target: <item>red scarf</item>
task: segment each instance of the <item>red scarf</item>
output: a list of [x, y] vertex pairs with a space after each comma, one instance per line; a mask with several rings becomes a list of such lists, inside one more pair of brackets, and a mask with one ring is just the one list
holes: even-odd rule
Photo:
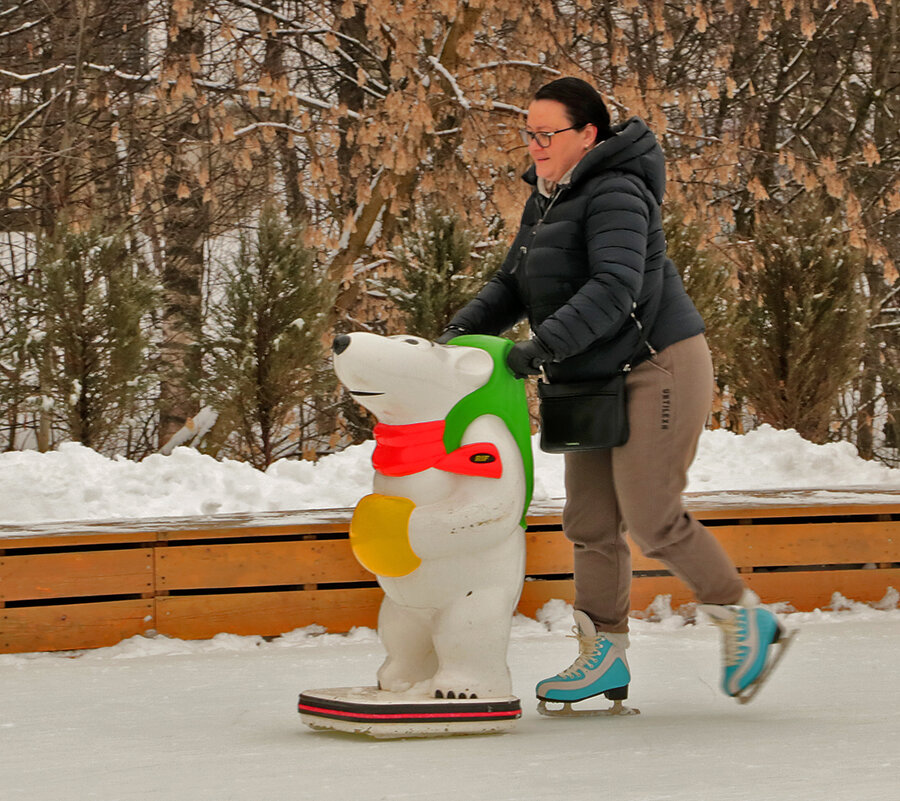
[[452, 473], [493, 478], [501, 478], [502, 466], [498, 449], [493, 443], [485, 442], [462, 446], [447, 454], [443, 440], [445, 421], [441, 420], [414, 424], [398, 425], [377, 424], [374, 429], [376, 445], [372, 458], [374, 469], [384, 475], [396, 477], [409, 475], [433, 468]]

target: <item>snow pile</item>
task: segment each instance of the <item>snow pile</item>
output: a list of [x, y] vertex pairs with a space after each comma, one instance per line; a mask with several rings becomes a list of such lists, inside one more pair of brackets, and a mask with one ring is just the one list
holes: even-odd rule
[[[312, 648], [324, 651], [338, 650], [353, 645], [370, 646], [382, 655], [383, 651], [377, 632], [369, 627], [355, 627], [345, 634], [328, 633], [324, 627], [314, 624], [287, 632], [275, 638], [221, 633], [207, 640], [185, 640], [163, 635], [146, 636], [138, 635], [125, 639], [113, 646], [76, 651], [0, 654], [0, 667], [19, 667], [38, 661], [60, 661], [76, 658], [85, 663], [231, 653], [235, 654]], [[763, 605], [777, 614], [794, 630], [809, 624], [846, 624], [849, 620], [859, 623], [900, 624], [900, 594], [890, 587], [883, 600], [872, 604], [855, 601], [835, 592], [828, 607], [810, 612], [791, 612], [787, 618], [783, 616], [780, 603]], [[573, 607], [562, 599], [549, 600], [532, 618], [516, 613], [510, 633], [513, 644], [536, 640], [561, 640], [571, 634], [573, 625]], [[644, 639], [687, 628], [692, 629], [695, 622], [704, 623], [708, 620], [704, 615], [688, 620], [672, 610], [668, 603], [669, 596], [662, 595], [654, 601], [660, 613], [659, 619], [630, 618], [630, 638], [638, 644]]]
[[[110, 660], [135, 660], [196, 655], [256, 653], [261, 649], [273, 650], [307, 648], [329, 648], [357, 644], [365, 644], [380, 648], [380, 641], [375, 630], [365, 627], [357, 627], [346, 633], [336, 634], [328, 633], [324, 627], [314, 624], [293, 630], [275, 638], [266, 638], [255, 635], [240, 635], [228, 633], [220, 633], [208, 640], [186, 640], [162, 635], [148, 636], [136, 635], [125, 639], [113, 646], [75, 651], [0, 654], [0, 667], [20, 666], [37, 661], [76, 658], [86, 663], [106, 662]], [[521, 616], [516, 616], [523, 621], [530, 620]]]
[[30, 450], [0, 454], [0, 523], [22, 523], [46, 521], [183, 516], [285, 510], [352, 507], [369, 489], [372, 473], [370, 462], [372, 447], [370, 442], [314, 463], [284, 461], [272, 465], [266, 473], [235, 460], [217, 460], [186, 447], [176, 448], [170, 456], [152, 455], [137, 463], [119, 457], [110, 459], [76, 443], [68, 443], [44, 455]]
[[[240, 461], [216, 460], [187, 447], [176, 448], [170, 456], [152, 455], [137, 464], [122, 458], [106, 458], [76, 443], [63, 444], [57, 451], [44, 454], [29, 451], [0, 454], [0, 523], [19, 524], [68, 520], [94, 520], [353, 507], [360, 498], [371, 491], [371, 441], [314, 462], [282, 460], [263, 473]], [[688, 490], [702, 492], [805, 488], [847, 489], [859, 486], [900, 491], [900, 471], [860, 459], [850, 443], [816, 445], [803, 439], [795, 431], [780, 431], [764, 426], [743, 436], [724, 431], [705, 431], [689, 479]], [[564, 497], [563, 457], [542, 453], [535, 438], [535, 501]]]
[[697, 457], [689, 475], [688, 491], [739, 490], [785, 488], [838, 488], [861, 487], [891, 489], [900, 489], [900, 470], [892, 469], [880, 463], [859, 458], [855, 448], [849, 441], [817, 445], [804, 439], [794, 430], [779, 431], [765, 424], [759, 428], [744, 435], [738, 435], [724, 430], [708, 431], [701, 437]]

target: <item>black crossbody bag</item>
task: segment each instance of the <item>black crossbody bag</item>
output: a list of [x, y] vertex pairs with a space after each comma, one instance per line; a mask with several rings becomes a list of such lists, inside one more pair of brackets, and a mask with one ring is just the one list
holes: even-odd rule
[[549, 383], [539, 379], [537, 387], [541, 422], [540, 448], [545, 452], [554, 453], [587, 450], [606, 449], [623, 445], [630, 437], [627, 410], [626, 376], [631, 371], [633, 362], [644, 347], [649, 348], [651, 354], [655, 352], [647, 340], [642, 325], [633, 312], [631, 316], [638, 328], [641, 338], [638, 349], [614, 377], [607, 380], [570, 383]]

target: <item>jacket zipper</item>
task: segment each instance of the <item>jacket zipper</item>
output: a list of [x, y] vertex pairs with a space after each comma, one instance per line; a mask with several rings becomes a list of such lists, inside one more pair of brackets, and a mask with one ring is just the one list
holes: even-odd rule
[[[510, 273], [516, 274], [521, 267], [525, 271], [526, 263], [526, 258], [531, 244], [549, 212], [559, 197], [564, 187], [559, 185], [549, 200], [540, 217], [533, 227], [529, 235], [528, 244], [520, 246], [516, 261]], [[526, 301], [525, 305], [530, 309], [531, 307], [530, 289], [527, 278], [527, 270], [520, 278], [520, 285], [529, 296], [522, 299]]]

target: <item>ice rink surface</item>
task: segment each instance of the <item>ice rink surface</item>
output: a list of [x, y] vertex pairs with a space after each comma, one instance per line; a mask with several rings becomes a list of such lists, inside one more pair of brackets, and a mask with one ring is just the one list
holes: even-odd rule
[[301, 630], [271, 641], [225, 634], [206, 642], [135, 638], [112, 648], [66, 655], [38, 654], [0, 656], [0, 796], [6, 801], [132, 801], [233, 801], [425, 799], [440, 801], [613, 798], [617, 801], [896, 801], [900, 796], [900, 612], [853, 605], [849, 610], [786, 615], [786, 623], [801, 630], [788, 655], [755, 701], [743, 707], [719, 693], [719, 633], [710, 624], [686, 625], [675, 615], [654, 623], [635, 620], [629, 657], [633, 674], [630, 703], [642, 709], [639, 717], [550, 719], [538, 716], [532, 693], [536, 681], [567, 666], [575, 656], [575, 641], [565, 638], [569, 611], [556, 601], [541, 622], [518, 617], [509, 653], [515, 691], [523, 700], [524, 717], [510, 734], [418, 740], [381, 741], [345, 734], [315, 732], [301, 724], [295, 702], [301, 689], [371, 684], [383, 652], [374, 632], [363, 628], [343, 637]]

